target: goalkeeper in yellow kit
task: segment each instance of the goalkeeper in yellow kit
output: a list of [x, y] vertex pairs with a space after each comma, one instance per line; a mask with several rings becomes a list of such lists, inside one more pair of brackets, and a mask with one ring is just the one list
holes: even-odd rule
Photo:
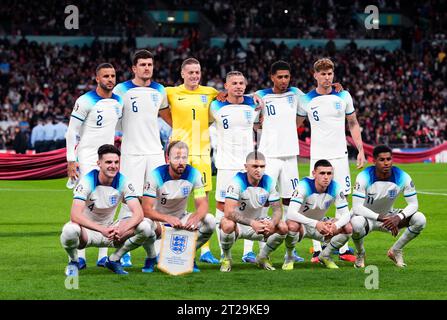
[[[185, 82], [181, 85], [176, 87], [166, 87], [166, 92], [171, 110], [172, 120], [172, 132], [171, 141], [178, 140], [185, 142], [189, 148], [189, 163], [201, 173], [205, 190], [207, 193], [212, 190], [212, 176], [210, 150], [209, 123], [209, 108], [210, 104], [217, 96], [220, 93], [214, 88], [200, 85], [201, 75], [201, 67], [199, 61], [194, 58], [189, 58], [183, 61], [181, 68], [181, 76]], [[215, 258], [209, 250], [209, 242], [202, 246], [200, 261], [214, 264], [218, 264], [219, 260]], [[255, 103], [262, 103], [261, 99], [255, 95], [254, 97]]]
[[[181, 70], [181, 75], [185, 83], [176, 87], [167, 87], [166, 92], [171, 110], [172, 120], [172, 132], [171, 141], [177, 140], [185, 142], [189, 148], [189, 163], [201, 173], [204, 188], [207, 193], [212, 190], [212, 179], [209, 130], [209, 105], [219, 93], [215, 88], [200, 85], [201, 75], [201, 69], [199, 61], [193, 58], [188, 58], [182, 63]], [[201, 254], [200, 261], [208, 263], [218, 264], [219, 260], [215, 258], [209, 250], [209, 244], [208, 242], [201, 248]]]

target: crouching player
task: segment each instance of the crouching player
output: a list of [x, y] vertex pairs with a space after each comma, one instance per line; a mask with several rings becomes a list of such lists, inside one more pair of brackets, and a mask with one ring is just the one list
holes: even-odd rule
[[[167, 150], [168, 158], [168, 164], [159, 167], [152, 171], [148, 180], [145, 184], [143, 194], [143, 207], [144, 215], [151, 220], [151, 226], [155, 233], [143, 246], [148, 254], [142, 271], [147, 273], [154, 272], [155, 265], [157, 264], [157, 256], [154, 245], [155, 240], [161, 238], [162, 230], [161, 222], [169, 224], [174, 228], [185, 229], [191, 231], [198, 230], [198, 236], [196, 244], [196, 250], [203, 246], [211, 237], [215, 227], [215, 221], [214, 216], [208, 213], [208, 201], [202, 181], [200, 172], [188, 164], [188, 147], [186, 143], [179, 141], [172, 141], [169, 145]], [[196, 212], [192, 213], [186, 212], [188, 201], [188, 197], [192, 192], [194, 196]], [[193, 272], [198, 272], [200, 271], [195, 262]]]
[[[69, 255], [70, 261], [66, 269], [66, 276], [77, 276], [79, 266], [78, 249], [89, 247], [115, 247], [116, 251], [109, 256], [104, 266], [118, 274], [128, 274], [123, 269], [119, 261], [122, 255], [142, 245], [152, 233], [150, 223], [144, 219], [142, 208], [131, 183], [119, 172], [120, 158], [120, 152], [115, 146], [106, 144], [98, 148], [98, 163], [99, 170], [95, 169], [91, 171], [81, 179], [74, 191], [74, 198], [71, 210], [71, 221], [64, 225], [60, 239], [62, 245]], [[133, 214], [127, 218], [113, 222], [115, 211], [120, 202], [126, 203]]]
[[[255, 151], [247, 154], [245, 168], [247, 172], [238, 172], [227, 187], [224, 210], [224, 216], [220, 223], [220, 239], [224, 257], [223, 257], [220, 271], [227, 272], [231, 271], [231, 267], [232, 259], [230, 249], [238, 238], [251, 240], [264, 241], [267, 243], [256, 258], [256, 263], [262, 268], [269, 270], [275, 270], [270, 261], [269, 254], [275, 250], [283, 241], [287, 233], [287, 226], [282, 220], [282, 213], [279, 201], [279, 196], [275, 188], [274, 182], [269, 176], [264, 174], [265, 168], [265, 158], [262, 153]], [[273, 212], [272, 219], [262, 215], [263, 211], [263, 206], [268, 200]]]
[[[349, 222], [350, 218], [350, 214], [343, 188], [333, 180], [333, 167], [329, 161], [323, 159], [317, 161], [312, 172], [314, 178], [305, 178], [300, 181], [295, 191], [291, 200], [286, 221], [288, 229], [288, 233], [285, 242], [287, 253], [286, 258], [282, 267], [283, 270], [292, 270], [294, 262], [292, 258], [292, 252], [297, 242], [301, 241], [305, 237], [327, 243], [326, 246], [318, 256], [319, 260], [328, 268], [333, 269], [339, 268], [333, 261], [330, 256], [332, 250], [337, 250], [345, 244], [351, 235], [352, 229]], [[324, 216], [333, 202], [335, 203], [338, 219], [330, 219]]]
[[[353, 211], [354, 215], [351, 221], [353, 231], [352, 238], [357, 250], [355, 266], [362, 269], [365, 265], [365, 250], [363, 245], [364, 237], [372, 231], [379, 231], [390, 232], [393, 236], [397, 236], [401, 228], [407, 228], [401, 236], [388, 251], [387, 256], [399, 267], [405, 267], [402, 250], [406, 244], [418, 236], [426, 225], [426, 219], [423, 213], [418, 211], [418, 201], [414, 184], [410, 176], [402, 170], [393, 166], [392, 150], [383, 144], [375, 147], [373, 151], [374, 165], [365, 169], [357, 176], [353, 199]], [[404, 195], [407, 205], [404, 209], [393, 209], [394, 203], [400, 193]]]

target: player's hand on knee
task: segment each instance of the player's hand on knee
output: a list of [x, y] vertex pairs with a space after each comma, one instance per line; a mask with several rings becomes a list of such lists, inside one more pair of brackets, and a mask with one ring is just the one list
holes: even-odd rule
[[181, 229], [184, 228], [184, 227], [179, 218], [172, 216], [168, 216], [165, 218], [165, 222], [166, 222], [172, 226], [173, 228], [177, 228]]
[[330, 228], [326, 222], [318, 221], [320, 222], [317, 222], [316, 228], [319, 233], [323, 235], [329, 235], [330, 231]]
[[105, 227], [101, 230], [101, 234], [107, 238], [111, 240], [113, 240], [115, 239], [116, 231], [115, 227]]
[[191, 215], [187, 221], [184, 226], [185, 229], [190, 231], [194, 231], [198, 229], [200, 221], [195, 215]]
[[265, 230], [265, 221], [253, 220], [250, 225], [257, 234], [264, 234]]

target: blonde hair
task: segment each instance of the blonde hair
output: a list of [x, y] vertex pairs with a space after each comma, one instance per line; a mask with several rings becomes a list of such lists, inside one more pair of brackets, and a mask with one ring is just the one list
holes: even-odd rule
[[247, 81], [245, 77], [242, 72], [238, 71], [231, 71], [227, 73], [226, 78], [226, 82], [229, 82], [229, 79], [234, 76], [240, 76], [244, 77], [245, 83], [247, 83]]
[[326, 58], [321, 58], [315, 62], [313, 67], [315, 72], [319, 72], [325, 70], [331, 69], [334, 70], [334, 64], [330, 59]]

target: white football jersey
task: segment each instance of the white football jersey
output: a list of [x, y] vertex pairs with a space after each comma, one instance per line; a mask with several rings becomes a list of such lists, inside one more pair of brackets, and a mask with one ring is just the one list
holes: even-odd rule
[[279, 195], [275, 187], [275, 184], [272, 178], [264, 174], [257, 187], [251, 185], [248, 180], [247, 173], [245, 172], [238, 172], [236, 175], [228, 185], [225, 198], [235, 200], [239, 202], [239, 205], [235, 211], [249, 218], [254, 219], [262, 217], [264, 204], [268, 201], [271, 203], [279, 201]]
[[298, 203], [300, 208], [298, 212], [307, 217], [316, 220], [314, 224], [324, 218], [328, 210], [334, 202], [337, 210], [347, 208], [348, 204], [343, 190], [338, 183], [336, 183], [333, 179], [325, 192], [321, 193], [318, 192], [315, 187], [315, 179], [307, 177], [300, 181], [297, 188], [294, 192], [291, 200], [288, 212], [293, 212], [296, 208]]
[[386, 181], [381, 181], [376, 177], [375, 166], [370, 166], [359, 173], [356, 179], [353, 196], [364, 199], [363, 206], [379, 214], [385, 214], [393, 210], [393, 204], [401, 192], [405, 198], [416, 196], [416, 191], [415, 186], [410, 176], [405, 172], [399, 168], [393, 166], [391, 177]]
[[255, 110], [256, 106], [252, 98], [248, 97], [244, 97], [244, 101], [240, 104], [232, 104], [228, 102], [222, 102], [215, 100], [210, 104], [210, 112], [216, 123], [216, 145], [217, 147], [215, 156], [216, 158], [216, 167], [219, 169], [237, 169], [242, 170], [246, 161], [246, 156], [254, 150], [253, 126], [257, 113]]
[[82, 178], [74, 190], [74, 199], [77, 199], [85, 201], [86, 205], [84, 213], [87, 217], [96, 222], [103, 225], [108, 225], [113, 222], [115, 211], [121, 201], [128, 201], [132, 199], [137, 199], [133, 185], [125, 176], [120, 173], [117, 174], [114, 179], [111, 186], [105, 186], [100, 184], [98, 177], [99, 171], [95, 169], [91, 171]]
[[294, 156], [299, 155], [299, 143], [296, 122], [296, 118], [298, 111], [298, 101], [300, 96], [305, 95], [302, 91], [295, 87], [291, 87], [284, 93], [278, 94], [274, 94], [272, 88], [257, 91], [256, 94], [263, 99], [265, 106], [262, 111], [263, 116], [262, 133], [260, 140], [259, 151], [268, 157], [277, 157]]
[[163, 152], [158, 121], [158, 115], [159, 111], [168, 107], [166, 92], [164, 86], [152, 81], [149, 86], [145, 87], [135, 85], [131, 80], [119, 84], [114, 88], [113, 92], [121, 97], [124, 104], [121, 125], [123, 133], [121, 148], [122, 154], [143, 155], [159, 154]]
[[187, 165], [184, 172], [179, 179], [173, 179], [169, 173], [169, 165], [162, 165], [152, 171], [149, 178], [144, 187], [143, 196], [145, 196], [157, 199], [155, 208], [158, 212], [182, 218], [186, 211], [189, 196], [193, 191], [195, 197], [206, 196], [201, 178], [201, 173], [196, 169], [189, 165]]
[[98, 159], [97, 151], [100, 146], [104, 144], [114, 144], [115, 131], [118, 120], [121, 118], [123, 106], [121, 98], [113, 93], [111, 98], [103, 98], [96, 93], [96, 91], [92, 90], [79, 97], [76, 101], [71, 116], [83, 122], [81, 126], [79, 141], [76, 150], [76, 155], [77, 159], [68, 159], [68, 161], [78, 161], [79, 163], [95, 165]]
[[332, 159], [344, 157], [347, 153], [347, 147], [345, 131], [345, 122], [346, 116], [355, 113], [351, 96], [346, 90], [338, 93], [334, 90], [329, 94], [325, 95], [318, 94], [315, 89], [305, 95], [300, 97], [299, 104], [298, 114], [303, 117], [307, 117], [311, 126], [311, 158], [316, 159]]

